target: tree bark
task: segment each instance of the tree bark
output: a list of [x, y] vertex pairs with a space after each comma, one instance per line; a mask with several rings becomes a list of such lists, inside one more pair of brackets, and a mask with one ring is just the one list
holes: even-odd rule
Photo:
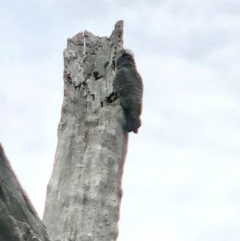
[[0, 145], [0, 241], [48, 241], [47, 234], [44, 226], [37, 215], [36, 212], [30, 202], [20, 185], [8, 161], [1, 144]]
[[112, 92], [112, 85], [115, 74], [115, 61], [116, 57], [123, 47], [123, 21], [118, 21], [110, 37], [98, 37], [87, 31], [82, 32], [67, 41], [67, 48], [64, 52], [64, 97], [61, 118], [58, 129], [58, 142], [53, 170], [48, 186], [43, 221], [47, 228], [49, 236], [52, 241], [116, 241], [118, 233], [119, 208], [122, 195], [121, 182], [125, 157], [127, 149], [128, 133], [124, 132], [122, 127], [124, 120], [123, 112], [117, 100], [111, 103], [111, 99], [107, 98]]

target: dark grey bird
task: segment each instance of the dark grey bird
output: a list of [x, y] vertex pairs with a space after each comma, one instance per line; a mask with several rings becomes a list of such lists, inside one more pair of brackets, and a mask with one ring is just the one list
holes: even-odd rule
[[143, 83], [141, 77], [136, 68], [135, 61], [133, 55], [127, 51], [123, 50], [117, 60], [116, 65], [116, 74], [115, 78], [113, 82], [113, 90], [117, 97], [120, 101], [120, 104], [124, 112], [125, 118], [125, 122], [124, 127], [125, 131], [129, 132], [133, 131], [134, 133], [138, 133], [138, 129], [141, 125], [141, 121], [140, 117], [142, 110]]

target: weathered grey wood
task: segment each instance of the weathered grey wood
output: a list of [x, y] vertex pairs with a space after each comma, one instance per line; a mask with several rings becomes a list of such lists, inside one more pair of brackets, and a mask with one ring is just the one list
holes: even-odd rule
[[47, 227], [48, 233], [52, 241], [115, 241], [118, 234], [119, 209], [122, 194], [121, 185], [122, 174], [127, 147], [128, 133], [123, 132], [122, 125], [124, 120], [122, 110], [117, 101], [109, 104], [105, 99], [112, 93], [112, 83], [115, 75], [114, 60], [123, 47], [123, 20], [116, 23], [115, 28], [110, 37], [98, 37], [87, 31], [82, 32], [67, 41], [67, 48], [64, 52], [64, 96], [61, 119], [58, 129], [58, 143], [52, 175], [48, 185], [43, 221]]
[[34, 209], [26, 195], [20, 185], [7, 159], [1, 144], [0, 145], [0, 241], [48, 241], [46, 231], [44, 226], [37, 215]]

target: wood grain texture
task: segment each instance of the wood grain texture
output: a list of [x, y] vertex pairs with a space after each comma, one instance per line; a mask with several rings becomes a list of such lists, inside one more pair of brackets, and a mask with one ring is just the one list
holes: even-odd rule
[[119, 211], [122, 194], [121, 183], [124, 164], [127, 149], [128, 135], [123, 129], [124, 116], [118, 101], [107, 103], [106, 99], [112, 92], [112, 85], [115, 74], [115, 59], [117, 55], [123, 48], [123, 21], [118, 21], [110, 37], [99, 37], [87, 31], [82, 32], [67, 41], [67, 47], [64, 52], [64, 97], [61, 118], [58, 129], [58, 142], [53, 170], [48, 186], [43, 220], [48, 230], [49, 236], [52, 241], [116, 241], [118, 234]]
[[20, 185], [16, 177], [4, 152], [3, 148], [0, 143], [0, 241], [49, 241], [46, 233], [46, 229], [37, 215], [33, 207], [24, 191]]

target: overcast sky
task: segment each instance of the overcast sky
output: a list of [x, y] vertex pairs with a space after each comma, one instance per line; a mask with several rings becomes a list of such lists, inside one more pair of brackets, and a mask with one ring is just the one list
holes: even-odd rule
[[57, 129], [63, 97], [63, 52], [68, 38], [85, 29], [97, 35], [104, 36], [110, 35], [117, 20], [123, 19], [125, 27], [124, 36], [124, 46], [134, 52], [137, 65], [144, 81], [143, 125], [137, 135], [131, 134], [123, 179], [123, 196], [121, 208], [119, 241], [240, 241], [240, 80], [240, 0], [140, 0], [136, 1], [124, 0], [81, 1], [77, 0], [38, 0], [2, 1], [0, 3], [0, 84], [0, 140], [20, 181], [41, 217], [42, 216], [47, 184], [51, 173], [57, 142]]

